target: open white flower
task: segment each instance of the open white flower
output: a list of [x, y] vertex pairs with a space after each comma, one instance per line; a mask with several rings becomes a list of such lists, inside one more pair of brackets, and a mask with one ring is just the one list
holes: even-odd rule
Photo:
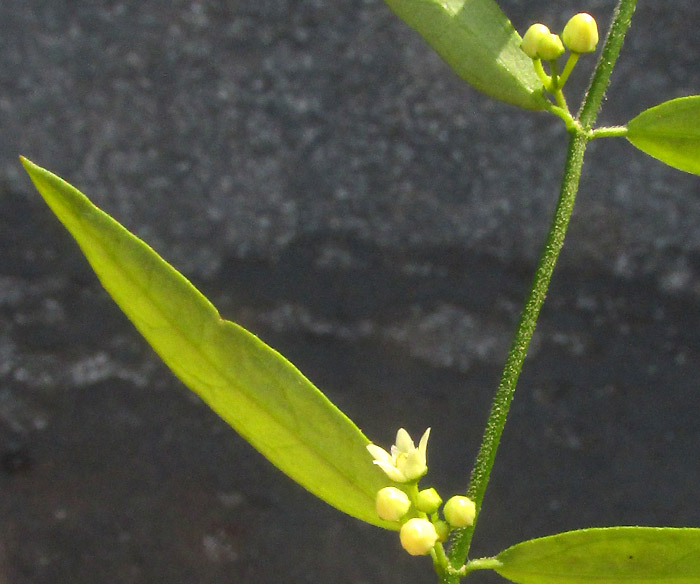
[[427, 471], [426, 449], [430, 431], [429, 427], [421, 438], [417, 449], [407, 430], [400, 428], [397, 433], [396, 442], [391, 448], [391, 453], [378, 446], [371, 444], [367, 445], [368, 450], [374, 459], [374, 464], [378, 465], [392, 481], [403, 483], [414, 481], [423, 476]]

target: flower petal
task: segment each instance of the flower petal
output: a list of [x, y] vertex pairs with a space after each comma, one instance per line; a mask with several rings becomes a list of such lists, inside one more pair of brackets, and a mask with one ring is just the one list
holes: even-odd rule
[[415, 449], [415, 445], [408, 432], [404, 428], [400, 428], [397, 433], [395, 446], [400, 452], [407, 453], [412, 450]]
[[401, 472], [406, 478], [407, 481], [413, 481], [425, 475], [427, 471], [426, 461], [425, 457], [418, 449], [414, 449], [402, 460], [398, 467]]
[[368, 444], [366, 447], [369, 452], [372, 456], [376, 462], [380, 462], [392, 465], [393, 467], [393, 462], [392, 457], [387, 451], [380, 447], [376, 445], [372, 444]]
[[403, 473], [396, 468], [393, 464], [378, 460], [374, 460], [374, 464], [380, 467], [390, 479], [396, 482], [402, 483], [407, 482], [407, 480]]
[[427, 460], [427, 444], [431, 429], [429, 426], [425, 431], [420, 440], [418, 449]]

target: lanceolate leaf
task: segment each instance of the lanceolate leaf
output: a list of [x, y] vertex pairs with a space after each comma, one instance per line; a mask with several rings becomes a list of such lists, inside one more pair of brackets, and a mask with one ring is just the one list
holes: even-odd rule
[[696, 584], [700, 583], [700, 528], [611, 527], [579, 530], [523, 542], [501, 552], [496, 558], [501, 564], [496, 571], [506, 578], [520, 584]]
[[671, 166], [700, 176], [700, 96], [690, 96], [671, 100], [644, 111], [628, 123], [627, 139], [637, 148]]
[[147, 245], [94, 205], [77, 190], [53, 174], [23, 159], [26, 170], [49, 206], [74, 237], [107, 291], [173, 372], [239, 433], [275, 465], [314, 494], [345, 513], [371, 523], [394, 530], [394, 525], [378, 519], [375, 508], [375, 495], [388, 481], [366, 450], [367, 437], [289, 362], [259, 339], [236, 324], [222, 319], [216, 309], [194, 286]]
[[420, 34], [460, 77], [479, 90], [503, 101], [528, 109], [544, 109], [546, 101], [542, 92], [543, 86], [535, 71], [532, 61], [520, 48], [521, 38], [494, 0], [385, 0], [393, 11]]

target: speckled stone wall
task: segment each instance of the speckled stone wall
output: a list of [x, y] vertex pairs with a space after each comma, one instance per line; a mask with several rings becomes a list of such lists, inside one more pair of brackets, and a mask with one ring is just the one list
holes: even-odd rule
[[[0, 584], [256, 582], [412, 583], [432, 581], [430, 562], [407, 558], [393, 536], [338, 515], [285, 479], [177, 383], [107, 298], [72, 242], [42, 204], [17, 161], [20, 153], [60, 174], [149, 242], [208, 295], [226, 317], [239, 321], [288, 356], [375, 440], [388, 445], [400, 424], [417, 434], [432, 425], [430, 462], [438, 489], [447, 492], [464, 488], [513, 327], [555, 204], [566, 136], [557, 120], [490, 101], [467, 87], [380, 1], [322, 2], [317, 0], [88, 2], [5, 0], [0, 9]], [[605, 140], [590, 146], [572, 227], [522, 380], [482, 518], [474, 553], [489, 554], [525, 538], [592, 525], [633, 524], [699, 525], [697, 485], [700, 438], [696, 421], [700, 348], [700, 179], [666, 168], [621, 141]], [[700, 5], [689, 0], [640, 3], [600, 119], [605, 124], [621, 123], [660, 101], [700, 91]], [[502, 5], [520, 31], [537, 19], [559, 30], [574, 11], [589, 10], [605, 25], [614, 1], [554, 2], [503, 0]], [[580, 94], [592, 64], [581, 61], [569, 100]], [[474, 582], [496, 581], [479, 573]]]

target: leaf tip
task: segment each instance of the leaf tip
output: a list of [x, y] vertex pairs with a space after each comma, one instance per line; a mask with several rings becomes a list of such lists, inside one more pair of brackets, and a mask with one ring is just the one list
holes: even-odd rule
[[36, 171], [41, 168], [38, 166], [23, 155], [19, 155], [19, 159], [24, 168], [27, 173], [31, 176], [33, 172], [37, 172]]

